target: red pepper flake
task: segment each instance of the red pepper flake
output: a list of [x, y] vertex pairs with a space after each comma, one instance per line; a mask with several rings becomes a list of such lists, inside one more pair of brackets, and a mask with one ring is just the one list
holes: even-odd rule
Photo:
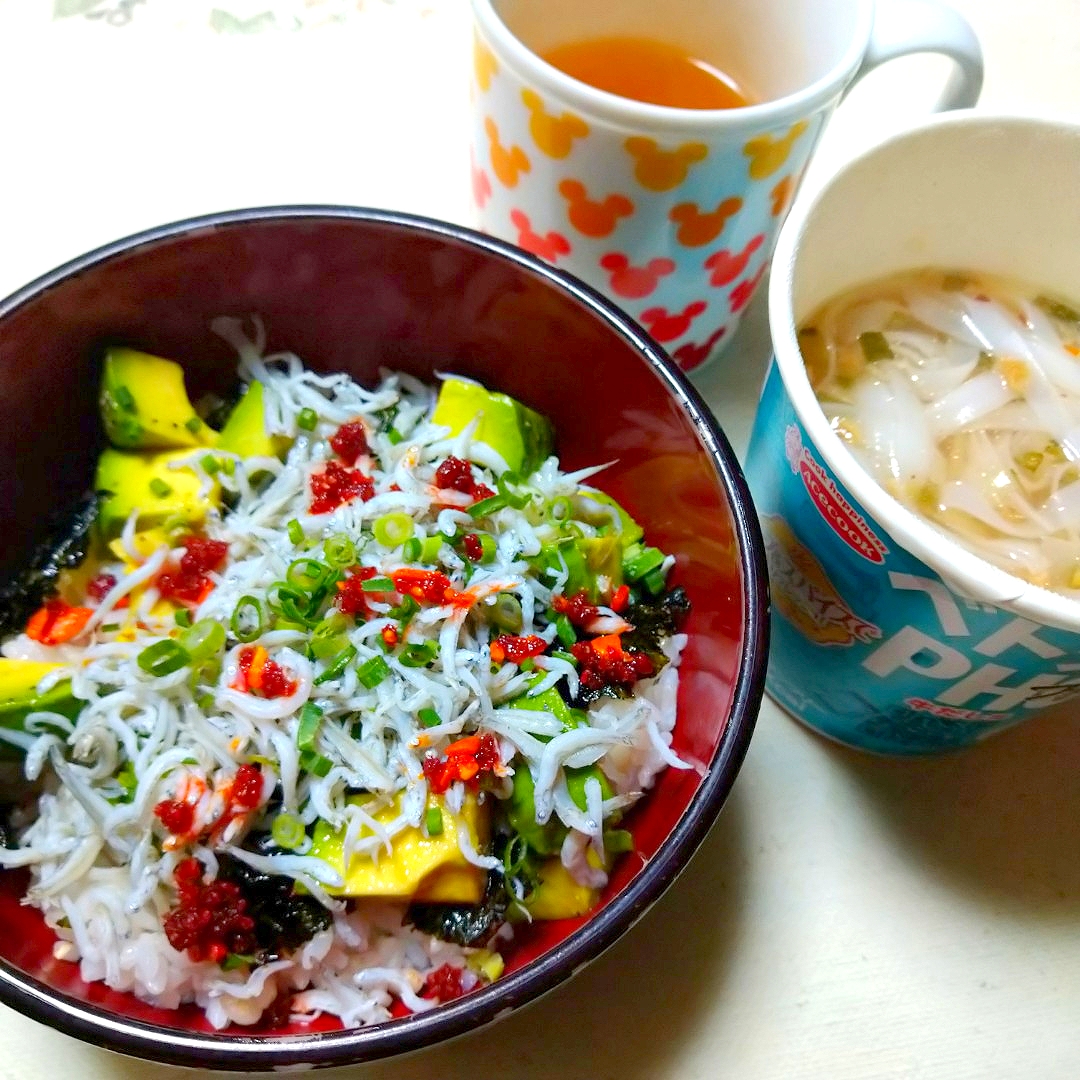
[[583, 628], [600, 614], [598, 607], [590, 602], [585, 592], [580, 592], [569, 598], [559, 595], [553, 596], [552, 605], [557, 614], [564, 614], [573, 625]]
[[347, 468], [335, 461], [329, 461], [322, 471], [311, 475], [309, 482], [312, 494], [311, 513], [316, 514], [328, 513], [336, 508], [357, 498], [367, 502], [375, 496], [373, 480], [358, 470]]
[[441, 572], [407, 568], [396, 571], [391, 575], [396, 591], [401, 594], [410, 596], [414, 599], [440, 605], [449, 604], [460, 607], [470, 607], [476, 600], [470, 594], [454, 590], [447, 576]]
[[100, 603], [116, 584], [117, 580], [113, 574], [103, 573], [93, 578], [87, 585], [87, 594], [88, 598], [98, 603]]
[[236, 883], [218, 881], [203, 883], [203, 867], [196, 858], [188, 858], [179, 863], [174, 873], [179, 899], [177, 906], [164, 917], [164, 928], [169, 942], [178, 952], [186, 950], [190, 958], [196, 962], [206, 960], [220, 964], [229, 953], [248, 954], [258, 950], [254, 920], [247, 912], [247, 902]]
[[624, 584], [617, 588], [610, 602], [610, 606], [615, 613], [620, 613], [625, 610], [628, 604], [630, 591], [628, 585]]
[[369, 614], [368, 598], [369, 594], [365, 593], [362, 587], [363, 582], [377, 576], [378, 571], [373, 567], [360, 567], [343, 580], [337, 584], [338, 595], [336, 601], [336, 606], [343, 614], [350, 615]]
[[444, 964], [428, 975], [425, 981], [421, 996], [427, 999], [442, 1002], [448, 1002], [462, 997], [466, 992], [463, 983], [463, 969], [448, 964]]
[[207, 574], [219, 570], [224, 566], [228, 553], [228, 546], [226, 542], [191, 536], [180, 541], [185, 550], [176, 572], [168, 571], [158, 575], [156, 585], [162, 598], [177, 601], [192, 606], [198, 606], [212, 592], [213, 584]]
[[264, 786], [262, 772], [256, 764], [243, 763], [239, 768], [233, 782], [232, 793], [232, 800], [240, 806], [246, 809], [253, 809], [258, 806], [261, 801]]
[[382, 639], [388, 648], [393, 648], [398, 644], [400, 637], [397, 626], [387, 624], [380, 632]]
[[522, 636], [503, 634], [496, 637], [490, 646], [491, 659], [496, 663], [508, 662], [518, 664], [529, 658], [543, 654], [547, 647], [545, 640], [537, 635]]
[[474, 480], [471, 463], [454, 456], [449, 456], [437, 468], [435, 476], [436, 487], [455, 490], [470, 496], [476, 501], [491, 497], [496, 493], [487, 486]]
[[330, 446], [339, 457], [350, 467], [354, 464], [359, 456], [369, 452], [366, 429], [361, 421], [357, 420], [342, 425], [330, 440]]
[[463, 536], [462, 541], [462, 545], [464, 552], [469, 559], [474, 562], [479, 562], [483, 556], [483, 545], [479, 536], [474, 533], [468, 533]]
[[570, 652], [579, 663], [579, 676], [582, 686], [591, 690], [599, 690], [606, 686], [631, 685], [640, 679], [652, 676], [655, 672], [654, 665], [646, 653], [635, 651], [627, 651], [622, 648], [619, 636], [612, 634], [585, 641], [578, 642], [570, 646]]
[[177, 800], [165, 800], [155, 805], [153, 812], [167, 830], [175, 836], [185, 836], [191, 833], [194, 823], [195, 808], [192, 804]]
[[426, 755], [423, 762], [423, 772], [433, 793], [442, 794], [457, 780], [477, 785], [481, 773], [494, 771], [501, 761], [498, 743], [494, 735], [489, 733], [482, 736], [470, 735], [456, 741], [447, 747], [443, 759], [433, 753]]
[[46, 645], [57, 645], [75, 638], [84, 628], [94, 613], [93, 609], [86, 607], [75, 607], [58, 598], [49, 601], [35, 612], [30, 618], [26, 627], [26, 634], [33, 640]]
[[270, 659], [266, 649], [262, 646], [246, 646], [238, 655], [238, 675], [232, 688], [266, 698], [288, 697], [295, 693], [299, 684], [297, 680], [290, 678], [282, 667]]

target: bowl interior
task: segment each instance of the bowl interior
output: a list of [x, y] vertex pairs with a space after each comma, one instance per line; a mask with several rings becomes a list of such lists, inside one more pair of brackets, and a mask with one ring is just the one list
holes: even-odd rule
[[[604, 313], [595, 298], [552, 283], [552, 271], [450, 227], [425, 227], [391, 215], [288, 211], [241, 214], [158, 232], [60, 271], [0, 307], [0, 514], [7, 525], [0, 577], [14, 571], [39, 535], [47, 513], [87, 488], [100, 442], [96, 403], [97, 360], [103, 343], [121, 341], [183, 362], [193, 396], [233, 383], [235, 356], [208, 328], [215, 315], [260, 315], [272, 349], [289, 349], [318, 371], [343, 371], [369, 383], [383, 366], [431, 379], [436, 371], [461, 372], [522, 399], [554, 420], [562, 464], [569, 469], [610, 460], [616, 463], [597, 480], [645, 525], [650, 541], [678, 554], [677, 579], [691, 595], [690, 644], [683, 663], [675, 747], [696, 769], [668, 772], [632, 821], [638, 853], [621, 861], [598, 911], [585, 920], [535, 924], [508, 957], [508, 975], [474, 998], [487, 1019], [555, 984], [613, 940], [673, 878], [718, 810], [743, 754], [760, 694], [764, 616], [754, 524], [731, 451], [680, 403], [677, 378], [644, 358], [648, 343]], [[209, 1031], [194, 1008], [171, 1014], [78, 978], [74, 965], [52, 960], [52, 937], [37, 912], [18, 903], [25, 882], [17, 873], [0, 874], [0, 995], [19, 1007], [58, 991], [70, 1029], [129, 1051], [127, 1038], [93, 1031], [101, 1014], [193, 1033]], [[399, 1050], [441, 1036], [433, 1014], [464, 1014], [464, 1001], [381, 1027], [403, 1030]], [[389, 1051], [367, 1031], [352, 1034], [348, 1058], [315, 1049], [308, 1060], [353, 1060]], [[245, 1040], [217, 1035], [223, 1054]], [[157, 1055], [182, 1062], [191, 1058], [163, 1047]], [[408, 1025], [423, 1026], [424, 1035], [405, 1036]]]

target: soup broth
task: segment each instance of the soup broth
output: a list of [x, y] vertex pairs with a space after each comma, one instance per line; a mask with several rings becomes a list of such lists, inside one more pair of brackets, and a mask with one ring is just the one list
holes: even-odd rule
[[1080, 305], [1017, 282], [977, 273], [925, 269], [891, 276], [847, 292], [821, 306], [799, 329], [799, 342], [808, 375], [831, 426], [861, 464], [894, 497], [978, 555], [1025, 580], [1054, 591], [1080, 597]]

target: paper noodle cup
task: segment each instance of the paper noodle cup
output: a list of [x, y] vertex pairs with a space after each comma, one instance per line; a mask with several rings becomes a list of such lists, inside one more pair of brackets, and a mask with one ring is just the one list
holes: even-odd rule
[[772, 643], [767, 688], [775, 700], [804, 723], [847, 745], [887, 754], [921, 754], [967, 746], [1080, 692], [1080, 603], [1032, 585], [982, 560], [901, 505], [878, 485], [831, 430], [810, 385], [797, 344], [797, 328], [822, 302], [853, 286], [904, 270], [932, 267], [997, 273], [1070, 298], [1080, 295], [1080, 125], [1063, 121], [962, 112], [923, 121], [851, 162], [814, 196], [796, 203], [778, 241], [769, 292], [770, 325], [775, 351], [755, 420], [746, 469], [766, 539], [773, 601]]

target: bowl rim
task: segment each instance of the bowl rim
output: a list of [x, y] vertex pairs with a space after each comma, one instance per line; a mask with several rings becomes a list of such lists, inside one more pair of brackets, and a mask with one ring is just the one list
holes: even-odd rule
[[173, 1065], [240, 1071], [355, 1064], [417, 1051], [486, 1026], [553, 989], [595, 959], [635, 924], [676, 878], [705, 837], [721, 810], [745, 755], [762, 698], [769, 636], [767, 571], [762, 537], [750, 493], [733, 449], [701, 396], [655, 341], [626, 314], [576, 278], [511, 245], [464, 226], [416, 214], [365, 207], [299, 204], [236, 209], [186, 218], [137, 232], [71, 259], [0, 300], [0, 320], [63, 283], [118, 256], [198, 232], [256, 223], [327, 219], [385, 225], [470, 246], [513, 263], [589, 309], [637, 350], [692, 421], [730, 504], [745, 600], [742, 623], [743, 645], [734, 679], [730, 712], [717, 752], [698, 788], [656, 855], [607, 906], [546, 953], [487, 987], [430, 1011], [363, 1028], [280, 1036], [188, 1032], [121, 1016], [110, 1010], [57, 991], [0, 957], [0, 1001], [33, 1019], [65, 1033], [113, 1051]]

